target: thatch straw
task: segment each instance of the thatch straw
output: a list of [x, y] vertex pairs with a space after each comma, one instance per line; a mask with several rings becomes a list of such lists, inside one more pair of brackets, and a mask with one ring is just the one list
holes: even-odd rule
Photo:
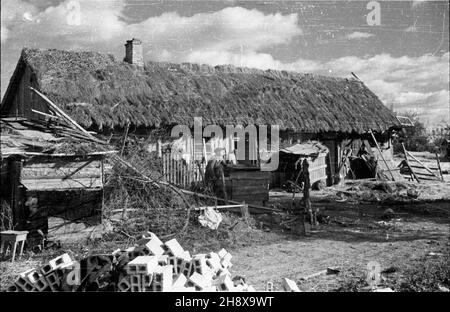
[[212, 66], [189, 64], [177, 64], [149, 62], [143, 70], [126, 63], [117, 61], [110, 55], [92, 52], [29, 49], [25, 48], [22, 53], [21, 61], [29, 66], [36, 77], [40, 90], [56, 103], [62, 106], [79, 123], [85, 127], [111, 128], [124, 127], [130, 122], [133, 126], [150, 127], [164, 125], [182, 124], [193, 125], [193, 117], [203, 117], [205, 124], [279, 124], [281, 129], [312, 133], [332, 131], [361, 133], [368, 130], [383, 131], [399, 124], [392, 112], [361, 82], [355, 79], [345, 79], [282, 71], [249, 69], [230, 66]]

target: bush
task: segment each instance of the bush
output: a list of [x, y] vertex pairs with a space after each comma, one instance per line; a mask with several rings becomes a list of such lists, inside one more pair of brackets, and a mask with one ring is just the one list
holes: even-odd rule
[[[104, 216], [109, 219], [120, 219], [120, 212], [113, 211], [128, 208], [127, 217], [114, 224], [115, 228], [133, 236], [141, 234], [147, 230], [163, 236], [180, 232], [184, 226], [193, 216], [188, 210], [188, 206], [197, 206], [205, 204], [197, 198], [187, 195], [181, 195], [168, 186], [150, 182], [131, 169], [115, 164], [112, 171], [107, 178], [107, 183], [105, 187], [105, 195]], [[145, 144], [132, 142], [128, 145], [127, 152], [123, 157], [140, 172], [154, 181], [160, 181], [162, 177], [162, 162], [154, 152], [150, 153], [145, 149]]]

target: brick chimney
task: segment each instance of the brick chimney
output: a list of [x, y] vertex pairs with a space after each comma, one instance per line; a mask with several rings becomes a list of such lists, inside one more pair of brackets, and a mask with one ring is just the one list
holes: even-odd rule
[[137, 66], [142, 67], [144, 66], [143, 54], [142, 41], [138, 39], [134, 38], [132, 39], [127, 41], [125, 45], [125, 56], [124, 61]]

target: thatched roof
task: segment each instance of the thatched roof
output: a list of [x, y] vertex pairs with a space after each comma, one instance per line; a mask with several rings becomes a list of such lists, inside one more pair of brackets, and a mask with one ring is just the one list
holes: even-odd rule
[[[229, 66], [210, 67], [206, 65], [148, 62], [144, 69], [116, 60], [110, 55], [93, 52], [82, 52], [32, 49], [24, 48], [20, 62], [29, 66], [35, 75], [40, 90], [72, 116], [77, 122], [86, 127], [96, 126], [100, 128], [124, 127], [129, 121], [132, 125], [146, 127], [177, 124], [193, 125], [193, 117], [203, 117], [204, 124], [278, 124], [283, 129], [301, 132], [363, 132], [368, 130], [383, 131], [400, 124], [394, 115], [363, 83], [355, 79], [347, 79], [271, 70], [267, 71]], [[3, 105], [8, 99], [9, 89], [3, 100]]]

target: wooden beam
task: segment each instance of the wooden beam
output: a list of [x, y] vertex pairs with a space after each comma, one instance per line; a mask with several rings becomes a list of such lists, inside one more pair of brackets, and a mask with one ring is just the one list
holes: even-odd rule
[[58, 119], [62, 119], [58, 116], [52, 115], [45, 113], [32, 109], [31, 110], [32, 112], [38, 114], [42, 115], [49, 118]]
[[387, 168], [388, 169], [393, 181], [395, 181], [394, 175], [393, 174], [387, 162], [384, 157], [382, 152], [374, 135], [372, 131], [373, 130], [369, 130], [369, 132], [371, 135], [375, 143], [377, 149], [380, 154], [381, 157]]
[[44, 99], [51, 109], [53, 110], [64, 119], [71, 125], [82, 132], [83, 133], [89, 138], [94, 141], [100, 143], [105, 144], [107, 143], [96, 138], [82, 127], [61, 109], [50, 100], [50, 99], [40, 92], [32, 87], [30, 87], [30, 89]]

